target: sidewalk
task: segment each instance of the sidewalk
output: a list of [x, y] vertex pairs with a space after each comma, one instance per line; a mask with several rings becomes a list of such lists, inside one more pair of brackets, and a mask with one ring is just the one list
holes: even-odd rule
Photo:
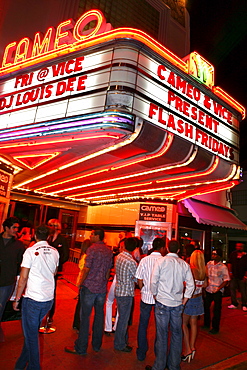
[[[154, 360], [153, 346], [155, 333], [154, 326], [154, 317], [151, 318], [149, 333], [149, 341], [150, 347], [145, 361], [141, 362], [137, 360], [135, 354], [139, 312], [140, 290], [136, 290], [135, 306], [134, 313], [133, 324], [129, 329], [129, 344], [134, 347], [132, 353], [116, 353], [113, 349], [113, 334], [109, 337], [104, 335], [102, 348], [100, 352], [96, 353], [93, 350], [89, 339], [88, 356], [83, 356], [75, 355], [63, 352], [66, 345], [72, 346], [77, 336], [76, 332], [72, 328], [73, 317], [76, 303], [77, 290], [72, 285], [62, 280], [58, 280], [56, 312], [54, 318], [54, 324], [57, 328], [56, 332], [49, 334], [40, 334], [41, 360], [42, 370], [75, 370], [79, 369], [102, 370], [144, 370], [147, 364], [152, 365]], [[223, 298], [223, 303], [221, 329], [219, 334], [213, 335], [200, 328], [197, 343], [196, 354], [194, 359], [190, 364], [186, 363], [181, 363], [181, 370], [198, 370], [202, 369], [211, 370], [247, 370], [247, 314], [239, 309], [235, 310], [231, 310], [226, 307], [230, 304], [230, 298]], [[16, 360], [20, 354], [23, 342], [23, 337], [21, 327], [21, 321], [15, 321], [3, 322], [2, 325], [5, 335], [5, 342], [0, 344], [0, 369], [7, 370], [12, 370]], [[202, 319], [198, 324], [202, 327]]]

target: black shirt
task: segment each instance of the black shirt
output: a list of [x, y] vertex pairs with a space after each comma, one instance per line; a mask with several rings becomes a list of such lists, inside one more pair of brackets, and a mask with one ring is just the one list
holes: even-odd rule
[[230, 255], [229, 262], [232, 266], [232, 273], [235, 278], [242, 280], [247, 270], [247, 254], [242, 255], [239, 259], [238, 256], [238, 251], [233, 251]]
[[52, 235], [48, 240], [48, 244], [52, 246], [58, 250], [60, 258], [59, 257], [59, 262], [58, 271], [61, 272], [63, 264], [69, 259], [69, 248], [68, 243], [66, 238], [60, 234], [59, 233], [57, 237], [53, 242], [52, 239]]
[[10, 238], [6, 244], [4, 244], [3, 233], [0, 236], [0, 287], [11, 285], [15, 283], [16, 277], [19, 272], [21, 261], [22, 263], [22, 258], [25, 248], [22, 242], [13, 238], [15, 237]]

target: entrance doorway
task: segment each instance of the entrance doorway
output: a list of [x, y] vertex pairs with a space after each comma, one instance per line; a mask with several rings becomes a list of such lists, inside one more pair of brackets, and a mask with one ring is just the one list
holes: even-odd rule
[[42, 204], [37, 204], [18, 201], [11, 201], [10, 206], [8, 212], [8, 217], [15, 216], [20, 220], [20, 230], [28, 223], [34, 228], [43, 223], [47, 224], [48, 220], [53, 218], [58, 219], [62, 227], [61, 234], [67, 238], [69, 247], [73, 248], [75, 244], [76, 232], [78, 217], [78, 211], [62, 209], [57, 207], [50, 206]]
[[149, 251], [148, 250], [152, 249], [152, 244], [153, 240], [157, 237], [163, 238], [167, 241], [168, 240], [166, 239], [171, 240], [172, 236], [172, 223], [168, 222], [162, 222], [142, 221], [136, 221], [135, 231], [135, 235], [141, 237], [143, 240], [143, 244], [142, 249], [144, 254], [145, 254]]

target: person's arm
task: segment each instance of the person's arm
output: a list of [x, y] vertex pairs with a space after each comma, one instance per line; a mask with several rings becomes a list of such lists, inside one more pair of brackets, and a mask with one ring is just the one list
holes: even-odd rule
[[137, 268], [137, 264], [133, 257], [132, 258], [131, 264], [130, 262], [128, 266], [129, 270], [129, 274], [130, 278], [134, 281], [132, 282], [137, 282], [137, 279], [135, 275], [136, 275]]
[[60, 234], [60, 236], [62, 247], [62, 259], [64, 259], [60, 262], [63, 264], [68, 261], [69, 257], [69, 251], [70, 253], [68, 242], [66, 238]]
[[152, 294], [153, 294], [154, 299], [156, 300], [157, 292], [158, 294], [158, 289], [160, 273], [160, 268], [158, 260], [157, 260], [154, 266], [151, 277], [150, 289]]
[[247, 281], [247, 255], [244, 257], [246, 257], [245, 260], [245, 273], [242, 280], [245, 282]]
[[229, 263], [227, 264], [228, 270], [230, 277], [232, 277], [232, 265], [233, 264]]
[[215, 293], [219, 291], [223, 288], [228, 284], [229, 280], [225, 280], [227, 281], [223, 281], [219, 287], [218, 286], [216, 290]]
[[209, 280], [208, 271], [208, 267], [206, 264], [206, 271], [205, 269], [206, 276], [205, 277], [204, 286], [202, 287], [206, 288], [208, 286]]
[[15, 302], [14, 300], [13, 304], [13, 308], [15, 311], [19, 311], [18, 307], [19, 303], [20, 300], [27, 283], [29, 273], [30, 269], [31, 268], [27, 268], [23, 267], [21, 269], [20, 277], [19, 279], [17, 289]]
[[189, 299], [190, 298], [187, 298], [183, 297], [182, 301], [182, 305], [184, 305], [185, 306], [187, 302]]
[[89, 247], [86, 253], [86, 256], [84, 266], [82, 270], [81, 271], [81, 286], [86, 279], [92, 266], [92, 265], [94, 258], [94, 253], [92, 251], [91, 247]]
[[135, 278], [136, 276], [138, 286], [140, 289], [141, 290], [144, 285], [143, 282], [144, 272], [145, 266], [144, 268], [145, 262], [145, 261], [146, 260], [142, 259], [137, 267], [136, 273], [135, 274]]
[[138, 285], [141, 291], [142, 287], [143, 289], [144, 284], [143, 283], [143, 279], [137, 279]]
[[81, 279], [81, 286], [87, 277], [89, 273], [90, 270], [91, 269], [84, 266], [84, 269], [83, 267], [81, 274], [82, 272]]
[[110, 276], [110, 273], [111, 269], [108, 269], [107, 273], [106, 274], [106, 280], [108, 280]]
[[230, 279], [229, 273], [227, 268], [224, 264], [222, 272], [222, 280], [223, 280], [219, 287], [216, 288], [218, 289], [214, 292], [217, 292], [221, 290], [223, 288], [229, 283]]
[[195, 284], [194, 280], [190, 266], [188, 266], [188, 268], [186, 272], [185, 279], [185, 283], [186, 283], [184, 295], [182, 302], [182, 304], [186, 304], [187, 300], [192, 296], [195, 289]]

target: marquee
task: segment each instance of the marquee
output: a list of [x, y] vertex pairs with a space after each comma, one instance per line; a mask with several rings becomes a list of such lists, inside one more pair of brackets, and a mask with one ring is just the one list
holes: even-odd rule
[[[195, 52], [183, 60], [148, 35], [141, 31], [127, 28], [111, 29], [101, 12], [94, 10], [83, 14], [76, 22], [71, 20], [63, 22], [55, 29], [49, 28], [45, 34], [35, 33], [33, 41], [27, 38], [7, 45], [0, 68], [0, 143], [1, 153], [21, 167], [15, 178], [14, 188], [57, 196], [61, 195], [76, 199], [98, 194], [98, 201], [109, 199], [113, 189], [118, 189], [116, 197], [120, 200], [118, 191], [126, 189], [125, 197], [129, 196], [128, 188], [135, 187], [138, 197], [154, 193], [159, 197], [165, 195], [174, 199], [182, 199], [197, 193], [197, 187], [202, 193], [234, 186], [239, 176], [238, 162], [239, 148], [239, 122], [245, 114], [245, 109], [225, 92], [214, 85], [214, 67]], [[88, 31], [83, 30], [93, 19], [96, 27]], [[175, 188], [163, 185], [162, 181], [174, 181]], [[152, 136], [155, 146], [145, 140], [154, 133], [162, 137]], [[89, 164], [98, 158], [97, 167]], [[150, 170], [146, 171], [145, 166], [150, 161]], [[100, 179], [100, 173], [104, 173], [104, 183]], [[181, 149], [181, 157], [175, 153]], [[83, 177], [84, 184], [79, 183]], [[18, 152], [22, 148], [24, 154]]]

